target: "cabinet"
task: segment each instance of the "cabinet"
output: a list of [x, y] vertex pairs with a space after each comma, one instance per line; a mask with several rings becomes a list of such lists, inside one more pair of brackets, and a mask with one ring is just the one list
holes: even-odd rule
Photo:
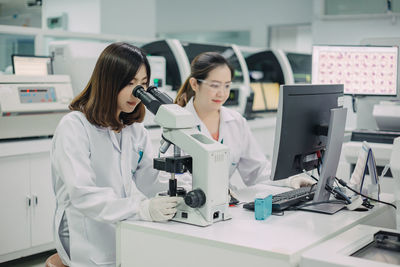
[[0, 262], [11, 260], [20, 257], [47, 250], [54, 248], [53, 241], [53, 216], [55, 208], [55, 199], [52, 188], [49, 150], [41, 148], [42, 151], [19, 154], [14, 150], [12, 155], [6, 155], [4, 147], [0, 146], [0, 167], [0, 209], [1, 213], [0, 226]]

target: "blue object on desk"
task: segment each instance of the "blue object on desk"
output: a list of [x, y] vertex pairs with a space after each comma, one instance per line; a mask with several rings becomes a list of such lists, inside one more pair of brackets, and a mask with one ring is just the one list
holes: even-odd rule
[[270, 216], [272, 212], [272, 195], [270, 195], [264, 198], [256, 198], [254, 202], [255, 218], [257, 220], [264, 220]]

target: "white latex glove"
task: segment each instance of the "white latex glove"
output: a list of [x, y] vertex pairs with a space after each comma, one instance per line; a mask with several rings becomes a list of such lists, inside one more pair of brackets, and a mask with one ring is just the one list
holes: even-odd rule
[[301, 187], [310, 186], [316, 183], [316, 181], [309, 177], [305, 177], [304, 175], [295, 175], [297, 176], [293, 176], [287, 179], [286, 183], [287, 185], [288, 186], [294, 189], [297, 189]]
[[157, 222], [166, 221], [172, 219], [175, 214], [177, 210], [176, 208], [181, 202], [183, 200], [182, 197], [159, 196], [149, 199], [143, 201], [140, 206], [140, 215], [143, 220], [152, 221], [159, 221]]

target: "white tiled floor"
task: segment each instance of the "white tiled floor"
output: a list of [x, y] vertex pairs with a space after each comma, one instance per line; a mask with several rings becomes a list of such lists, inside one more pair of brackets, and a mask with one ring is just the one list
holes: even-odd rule
[[39, 254], [34, 255], [16, 260], [11, 261], [3, 263], [0, 263], [0, 267], [12, 266], [13, 267], [44, 267], [46, 259], [51, 255], [55, 253], [55, 250], [51, 250], [53, 251], [50, 251]]

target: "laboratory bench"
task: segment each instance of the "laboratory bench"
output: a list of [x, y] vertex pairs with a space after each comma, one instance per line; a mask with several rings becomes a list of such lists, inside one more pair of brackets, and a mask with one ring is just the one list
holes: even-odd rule
[[[303, 211], [286, 211], [282, 217], [273, 215], [262, 221], [255, 220], [253, 212], [244, 209], [240, 206], [228, 208], [233, 218], [227, 221], [218, 222], [207, 227], [202, 227], [170, 221], [165, 223], [161, 223], [138, 221], [125, 221], [118, 224], [117, 229], [117, 266], [238, 266], [299, 266], [302, 253], [315, 246], [338, 235], [359, 224], [390, 228], [394, 229], [396, 226], [394, 209], [387, 205], [377, 203], [372, 210], [361, 212], [343, 210], [333, 215], [328, 215]], [[289, 189], [265, 185], [258, 185], [240, 190], [237, 195], [241, 201], [252, 201], [257, 193], [275, 194]], [[382, 194], [381, 199], [394, 203], [394, 195]]]

